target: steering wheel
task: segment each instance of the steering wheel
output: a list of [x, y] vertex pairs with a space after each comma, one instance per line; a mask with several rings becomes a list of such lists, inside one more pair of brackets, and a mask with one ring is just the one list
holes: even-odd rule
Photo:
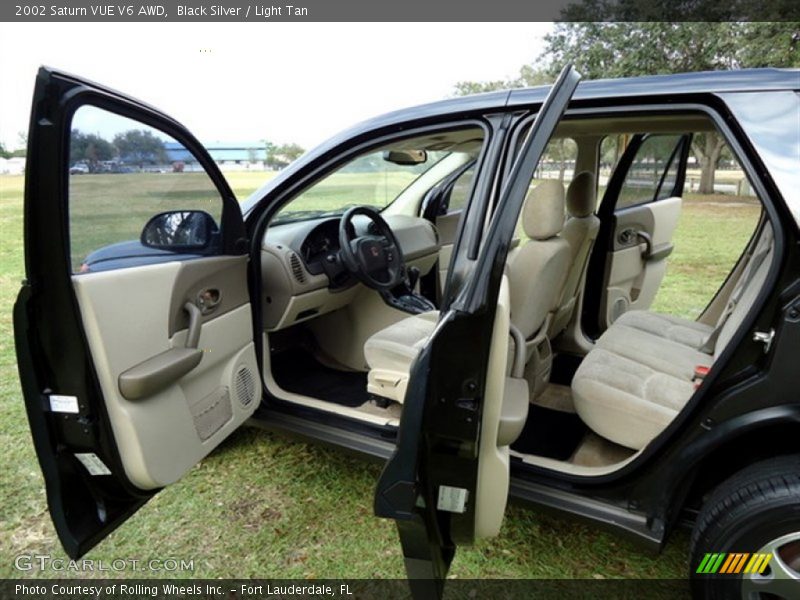
[[[339, 226], [340, 257], [344, 266], [358, 279], [369, 287], [378, 290], [389, 290], [399, 285], [405, 278], [405, 261], [396, 237], [384, 219], [373, 209], [363, 206], [351, 207], [342, 217]], [[353, 220], [356, 215], [366, 216], [374, 225], [375, 233], [356, 236]]]

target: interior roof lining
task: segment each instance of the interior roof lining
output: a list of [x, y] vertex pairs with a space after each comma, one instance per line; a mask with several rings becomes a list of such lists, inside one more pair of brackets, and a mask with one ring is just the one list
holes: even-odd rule
[[651, 115], [630, 117], [620, 116], [603, 117], [579, 116], [572, 117], [568, 115], [557, 127], [554, 137], [571, 137], [600, 136], [610, 134], [637, 133], [692, 132], [713, 131], [717, 129], [708, 117], [698, 114], [685, 114], [683, 115]]
[[483, 142], [484, 133], [480, 128], [469, 127], [469, 128], [438, 132], [428, 134], [390, 142], [383, 146], [376, 149], [375, 151], [386, 150], [390, 149], [395, 150], [417, 150], [421, 149], [452, 150], [457, 147], [470, 143], [480, 147]]

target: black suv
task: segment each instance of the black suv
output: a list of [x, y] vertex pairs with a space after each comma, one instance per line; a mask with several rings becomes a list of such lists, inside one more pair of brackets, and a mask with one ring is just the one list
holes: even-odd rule
[[[68, 555], [78, 558], [168, 484], [173, 483], [240, 425], [248, 423], [387, 460], [375, 491], [375, 514], [396, 520], [415, 594], [439, 593], [457, 545], [498, 534], [509, 496], [604, 524], [657, 550], [679, 522], [694, 522], [690, 572], [697, 597], [798, 597], [800, 570], [800, 405], [797, 400], [800, 317], [798, 226], [800, 215], [800, 72], [769, 69], [585, 82], [568, 66], [553, 86], [472, 96], [411, 108], [361, 123], [309, 152], [239, 205], [213, 157], [176, 120], [107, 88], [45, 68], [39, 72], [32, 109], [25, 196], [26, 279], [14, 309], [15, 336], [21, 382], [53, 521]], [[723, 145], [735, 180], [709, 183], [716, 194], [732, 187], [755, 216], [724, 278], [692, 319], [652, 309], [674, 251], [673, 234], [705, 169], [693, 147]], [[700, 225], [710, 262], [725, 233]], [[90, 168], [100, 159], [121, 166], [114, 174]], [[709, 204], [712, 212], [728, 211], [723, 201]], [[87, 172], [71, 173], [76, 163], [91, 165]]]

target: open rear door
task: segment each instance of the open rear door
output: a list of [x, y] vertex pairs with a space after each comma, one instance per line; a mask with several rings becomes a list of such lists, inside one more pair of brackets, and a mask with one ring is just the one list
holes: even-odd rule
[[209, 155], [180, 124], [148, 106], [97, 85], [44, 68], [38, 73], [31, 115], [25, 197], [25, 249], [26, 277], [14, 308], [15, 339], [20, 377], [33, 440], [45, 479], [49, 509], [62, 545], [70, 556], [78, 558], [128, 518], [161, 488], [177, 480], [250, 416], [261, 400], [247, 280], [247, 257], [241, 213], [234, 196]]
[[[480, 245], [474, 245], [475, 237], [462, 232], [456, 243], [454, 263], [472, 261], [470, 273], [451, 302], [442, 308], [442, 315], [434, 333], [412, 367], [396, 449], [384, 469], [376, 489], [375, 511], [378, 516], [396, 519], [413, 594], [420, 599], [441, 596], [446, 575], [458, 544], [471, 544], [478, 538], [498, 535], [504, 514], [509, 490], [509, 446], [515, 437], [507, 419], [513, 411], [508, 403], [523, 398], [517, 412], [527, 411], [527, 391], [518, 388], [519, 380], [507, 377], [510, 316], [505, 268], [506, 258], [519, 214], [537, 164], [581, 77], [571, 66], [564, 69], [548, 95], [504, 185], [487, 231], [481, 233]], [[491, 199], [489, 194], [470, 203], [466, 220], [479, 226]], [[458, 263], [453, 271], [465, 272]]]
[[640, 134], [633, 136], [612, 175], [598, 212], [601, 222], [601, 228], [591, 258], [588, 271], [590, 275], [587, 287], [587, 307], [598, 306], [597, 327], [589, 326], [588, 330], [596, 335], [608, 328], [613, 322], [629, 310], [647, 310], [655, 298], [666, 272], [668, 258], [673, 250], [673, 239], [682, 209], [682, 198], [688, 155], [691, 139], [690, 134]]

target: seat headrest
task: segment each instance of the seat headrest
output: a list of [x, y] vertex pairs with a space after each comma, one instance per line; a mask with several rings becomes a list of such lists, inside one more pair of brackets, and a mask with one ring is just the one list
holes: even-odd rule
[[522, 211], [522, 224], [525, 234], [532, 239], [543, 240], [551, 238], [559, 234], [562, 230], [564, 222], [565, 200], [564, 186], [558, 180], [545, 180], [529, 191], [525, 199]]
[[566, 202], [568, 214], [573, 217], [582, 218], [589, 216], [594, 212], [596, 202], [594, 174], [588, 171], [582, 171], [575, 176], [569, 185], [566, 194]]

